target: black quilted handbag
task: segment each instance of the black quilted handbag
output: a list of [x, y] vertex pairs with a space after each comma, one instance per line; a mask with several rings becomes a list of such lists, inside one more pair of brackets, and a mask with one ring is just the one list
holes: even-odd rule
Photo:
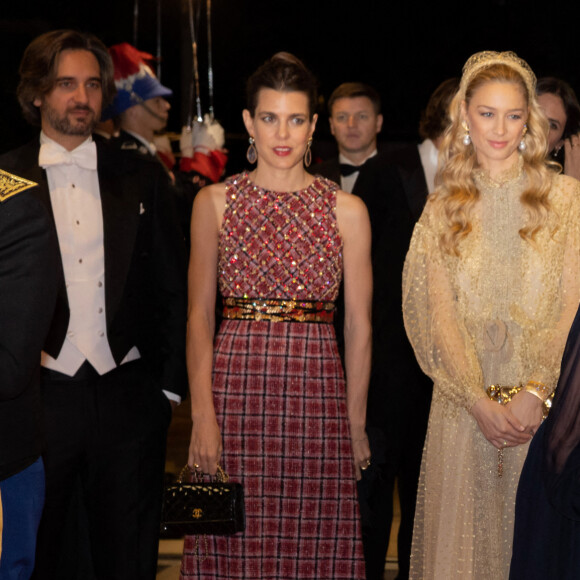
[[185, 465], [176, 483], [166, 485], [163, 500], [161, 534], [166, 536], [175, 534], [184, 535], [231, 535], [245, 530], [245, 516], [243, 487], [241, 483], [230, 483], [228, 475], [218, 466], [218, 471], [215, 478], [210, 481], [204, 481], [203, 473], [193, 472], [191, 482], [183, 481], [190, 468]]

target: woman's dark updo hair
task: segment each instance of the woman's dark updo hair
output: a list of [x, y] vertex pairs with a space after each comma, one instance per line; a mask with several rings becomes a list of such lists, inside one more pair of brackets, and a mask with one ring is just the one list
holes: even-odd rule
[[284, 92], [304, 92], [308, 98], [310, 119], [314, 115], [317, 105], [317, 82], [314, 76], [296, 56], [286, 52], [278, 52], [256, 70], [249, 78], [246, 85], [247, 108], [253, 118], [257, 106], [258, 94], [261, 89], [271, 89]]

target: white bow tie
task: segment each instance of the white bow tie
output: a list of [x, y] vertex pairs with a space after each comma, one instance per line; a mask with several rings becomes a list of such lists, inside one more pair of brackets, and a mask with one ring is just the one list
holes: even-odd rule
[[44, 168], [56, 165], [76, 165], [82, 168], [92, 170], [96, 170], [97, 166], [97, 158], [95, 141], [91, 141], [83, 144], [72, 151], [68, 151], [58, 146], [54, 143], [43, 143], [40, 148], [39, 159], [39, 165]]

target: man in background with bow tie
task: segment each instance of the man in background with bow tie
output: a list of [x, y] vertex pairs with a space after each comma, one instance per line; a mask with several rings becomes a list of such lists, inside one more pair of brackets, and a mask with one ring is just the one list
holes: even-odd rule
[[[66, 580], [64, 569], [74, 569], [71, 560], [86, 552], [71, 544], [63, 545], [64, 522], [84, 522], [88, 529], [79, 530], [78, 537], [90, 539], [91, 568], [70, 577], [76, 578], [151, 580], [155, 579], [166, 435], [173, 406], [186, 392], [184, 355], [186, 300], [182, 241], [170, 195], [166, 191], [168, 181], [159, 163], [121, 152], [104, 142], [93, 143], [91, 132], [114, 93], [113, 68], [106, 47], [93, 36], [62, 29], [41, 35], [28, 46], [22, 60], [17, 94], [26, 119], [42, 128], [38, 139], [0, 158], [0, 166], [40, 185], [32, 191], [52, 213], [59, 241], [64, 281], [42, 357], [41, 374], [47, 444], [44, 458], [46, 470], [46, 502], [39, 532], [35, 578]], [[78, 485], [85, 515], [81, 519], [70, 513]]]
[[[382, 580], [393, 515], [393, 499], [394, 485], [397, 480], [401, 510], [401, 522], [398, 538], [399, 580], [408, 578], [411, 542], [419, 467], [430, 402], [431, 383], [419, 368], [405, 333], [402, 315], [402, 269], [416, 217], [413, 203], [388, 152], [377, 152], [377, 137], [383, 125], [380, 97], [374, 88], [362, 83], [344, 83], [335, 89], [328, 100], [330, 129], [337, 142], [338, 156], [312, 167], [310, 172], [320, 174], [339, 183], [343, 190], [361, 197], [368, 207], [372, 230], [373, 290], [373, 353], [367, 412], [367, 431], [372, 455], [371, 464], [364, 472], [358, 487], [367, 575], [367, 580]], [[342, 341], [343, 313], [339, 297], [336, 320], [339, 345]], [[426, 191], [420, 200], [421, 208], [425, 200]]]
[[377, 156], [377, 136], [381, 130], [383, 122], [383, 117], [380, 111], [381, 104], [379, 95], [373, 88], [362, 83], [344, 83], [333, 91], [328, 101], [329, 120], [331, 132], [335, 138], [338, 146], [338, 159], [331, 159], [313, 168], [324, 176], [338, 183], [343, 191], [350, 193], [355, 193], [356, 183], [364, 166], [368, 160]]

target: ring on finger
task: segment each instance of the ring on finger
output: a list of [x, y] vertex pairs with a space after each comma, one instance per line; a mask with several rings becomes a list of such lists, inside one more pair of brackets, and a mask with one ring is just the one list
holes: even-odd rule
[[503, 447], [507, 447], [508, 444], [506, 440], [504, 440], [503, 443]]

